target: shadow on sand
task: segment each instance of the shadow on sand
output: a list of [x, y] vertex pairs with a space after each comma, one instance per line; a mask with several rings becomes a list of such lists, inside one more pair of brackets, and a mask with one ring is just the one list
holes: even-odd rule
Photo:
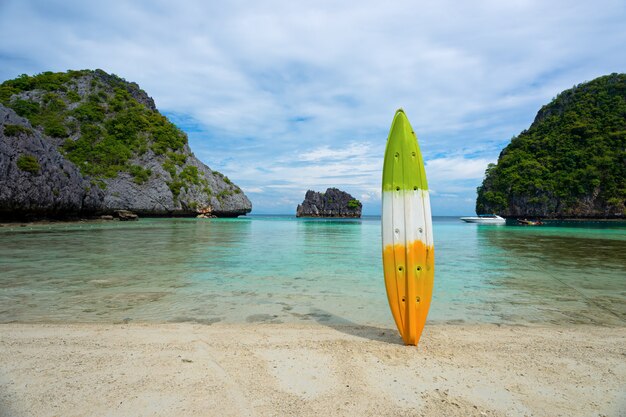
[[396, 329], [388, 328], [384, 328], [358, 324], [344, 318], [335, 315], [324, 310], [314, 308], [308, 316], [313, 318], [317, 323], [343, 333], [349, 335], [392, 344], [404, 345], [403, 341]]

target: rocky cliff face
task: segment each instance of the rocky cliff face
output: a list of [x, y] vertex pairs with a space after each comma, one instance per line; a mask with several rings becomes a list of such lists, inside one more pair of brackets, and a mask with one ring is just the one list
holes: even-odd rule
[[506, 217], [575, 218], [626, 218], [626, 74], [613, 74], [604, 76], [562, 92], [550, 103], [541, 108], [531, 126], [512, 139], [510, 144], [501, 152], [497, 164], [491, 164], [487, 169], [484, 181], [478, 189], [476, 208], [477, 213], [496, 213]]
[[0, 87], [0, 152], [0, 218], [56, 217], [81, 216], [111, 213], [117, 210], [130, 210], [144, 215], [165, 216], [191, 216], [201, 212], [226, 217], [242, 215], [251, 211], [251, 203], [240, 188], [219, 172], [213, 171], [194, 156], [188, 145], [186, 136], [157, 111], [153, 100], [135, 84], [99, 71], [79, 71], [57, 74], [47, 73], [34, 77], [23, 77], [3, 83]]
[[351, 195], [336, 188], [328, 188], [325, 193], [316, 192], [311, 190], [307, 191], [303, 203], [297, 206], [296, 217], [331, 217], [354, 218], [361, 218], [362, 205], [358, 200], [354, 199]]
[[[57, 147], [40, 132], [32, 127], [27, 120], [16, 115], [16, 113], [0, 104], [0, 218], [19, 218], [26, 214], [57, 217], [64, 215], [77, 215], [82, 212], [95, 212], [104, 195], [101, 189], [91, 186], [88, 179], [84, 178], [76, 166], [70, 162], [58, 151]], [[27, 166], [17, 163], [28, 157], [36, 162]], [[6, 127], [12, 127], [13, 132]]]

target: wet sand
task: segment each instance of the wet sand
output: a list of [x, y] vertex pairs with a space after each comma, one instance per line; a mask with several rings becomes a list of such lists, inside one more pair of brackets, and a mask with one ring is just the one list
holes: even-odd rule
[[394, 329], [294, 324], [176, 324], [0, 324], [0, 416], [391, 416], [626, 416], [626, 327], [574, 326], [545, 326], [541, 327], [437, 324], [427, 326], [419, 348], [403, 346]]

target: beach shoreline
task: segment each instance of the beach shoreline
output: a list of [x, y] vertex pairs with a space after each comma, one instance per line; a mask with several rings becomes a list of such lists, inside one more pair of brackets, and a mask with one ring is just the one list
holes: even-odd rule
[[403, 345], [395, 328], [290, 323], [276, 324], [57, 324], [10, 324], [0, 324], [0, 416], [164, 415], [270, 416], [275, 415], [338, 415], [555, 416], [616, 416], [626, 412], [624, 385], [626, 378], [626, 328], [583, 325], [518, 326], [479, 324], [428, 324], [418, 348]]

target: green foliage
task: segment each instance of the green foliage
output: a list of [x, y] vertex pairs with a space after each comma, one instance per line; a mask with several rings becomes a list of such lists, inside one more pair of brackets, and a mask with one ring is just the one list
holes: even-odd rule
[[82, 71], [69, 71], [65, 73], [59, 73], [45, 72], [34, 76], [30, 76], [23, 74], [15, 79], [6, 81], [0, 84], [0, 100], [3, 104], [8, 105], [12, 96], [21, 92], [34, 90], [53, 91], [68, 91], [66, 84], [70, 82], [71, 80], [88, 74], [90, 71], [84, 70]]
[[[47, 72], [33, 76], [24, 75], [0, 84], [0, 101], [14, 109], [18, 115], [28, 118], [33, 126], [40, 127], [47, 136], [63, 138], [71, 134], [74, 138], [65, 140], [62, 148], [68, 159], [77, 165], [83, 173], [92, 176], [96, 181], [94, 185], [106, 185], [98, 179], [115, 177], [120, 171], [129, 172], [139, 185], [149, 179], [151, 171], [130, 163], [131, 158], [152, 149], [156, 155], [166, 155], [163, 166], [170, 174], [172, 179], [169, 184], [176, 198], [182, 188], [194, 184], [199, 185], [201, 180], [197, 168], [190, 166], [185, 167], [188, 155], [183, 151], [187, 141], [186, 135], [159, 113], [150, 109], [134, 98], [144, 94], [137, 84], [128, 82], [117, 76], [108, 74], [101, 70], [89, 71], [85, 70], [62, 73]], [[76, 89], [77, 83], [73, 80], [87, 76], [88, 88], [86, 96], [81, 98]], [[5, 127], [5, 135], [17, 135], [22, 131], [15, 127]], [[26, 99], [15, 96], [28, 91], [35, 91]], [[70, 103], [78, 103], [72, 110], [67, 109]]]
[[223, 200], [223, 198], [234, 194], [233, 191], [226, 189], [225, 189], [221, 191], [215, 196], [221, 203]]
[[348, 208], [353, 209], [357, 209], [361, 207], [361, 203], [359, 200], [355, 199], [351, 199], [348, 203], [347, 206]]
[[103, 190], [105, 190], [107, 187], [106, 183], [101, 179], [92, 179], [90, 182], [92, 186], [97, 187], [98, 187]]
[[91, 123], [102, 122], [105, 117], [105, 110], [103, 106], [97, 103], [90, 101], [88, 101], [76, 107], [73, 111], [72, 114], [75, 118], [81, 122], [86, 123]]
[[80, 96], [77, 92], [73, 90], [69, 90], [66, 94], [66, 96], [71, 103], [75, 103], [80, 101]]
[[75, 135], [73, 134], [79, 133], [79, 124], [76, 120], [72, 119], [68, 121], [66, 121], [65, 125], [70, 135]]
[[7, 136], [12, 137], [17, 136], [21, 134], [32, 134], [33, 132], [30, 128], [20, 125], [7, 124], [5, 125], [4, 126], [4, 134]]
[[39, 103], [26, 100], [19, 99], [10, 103], [10, 107], [20, 116], [24, 117], [29, 118], [40, 113], [41, 109]]
[[65, 114], [66, 104], [57, 94], [51, 93], [45, 93], [42, 98], [42, 106], [37, 102], [28, 100], [18, 99], [9, 102], [8, 105], [19, 115], [28, 118], [31, 123], [35, 126], [42, 126], [45, 134], [54, 137], [67, 137], [67, 130], [65, 126]]
[[11, 100], [11, 97], [15, 94], [19, 93], [19, 90], [11, 86], [6, 85], [2, 84], [1, 86], [0, 84], [0, 102], [3, 104], [8, 106]]
[[15, 79], [6, 81], [2, 84], [13, 88], [19, 92], [24, 91], [38, 90], [51, 91], [63, 91], [67, 89], [66, 85], [71, 79], [86, 75], [89, 71], [84, 70], [82, 71], [70, 71], [63, 73], [44, 72], [34, 76], [30, 76], [23, 74]]
[[128, 107], [128, 103], [132, 98], [129, 93], [125, 89], [118, 87], [114, 88], [114, 93], [113, 97], [109, 101], [109, 105], [112, 110], [116, 112]]
[[17, 160], [17, 166], [20, 170], [32, 173], [38, 173], [41, 167], [37, 159], [32, 155], [20, 155]]
[[152, 139], [151, 148], [158, 156], [166, 153], [180, 167], [186, 160], [186, 155], [178, 154], [174, 156], [174, 152], [168, 152], [168, 150], [175, 151], [180, 150], [187, 142], [186, 136], [178, 128], [157, 112], [148, 109], [134, 99], [128, 91], [120, 87], [116, 87], [108, 105], [117, 115], [111, 120], [107, 121], [107, 130], [119, 137], [124, 137], [133, 144], [134, 150], [139, 151], [146, 145], [140, 134], [147, 134]]
[[149, 112], [149, 117], [150, 125], [147, 131], [152, 135], [153, 142], [151, 147], [155, 154], [159, 155], [163, 154], [170, 149], [175, 151], [181, 149], [187, 143], [187, 139], [184, 133], [178, 129], [175, 125], [170, 122], [163, 116], [156, 112]]
[[497, 165], [491, 163], [487, 168], [484, 181], [478, 189], [476, 208], [477, 213], [503, 212], [514, 202], [523, 202], [531, 211], [549, 213], [553, 215], [575, 215], [584, 197], [596, 195], [596, 201], [619, 208], [626, 199], [626, 74], [612, 74], [575, 87], [560, 94], [549, 104], [541, 109], [531, 127], [512, 139], [510, 144], [501, 152]]
[[[169, 151], [166, 154], [166, 159], [161, 166], [169, 173], [172, 179], [168, 184], [168, 185], [176, 201], [182, 188], [188, 189], [191, 184], [198, 185], [206, 185], [206, 180], [200, 177], [197, 167], [190, 165], [184, 166], [188, 155], [181, 153]], [[179, 174], [177, 171], [177, 167], [183, 167]]]
[[152, 172], [150, 169], [147, 169], [137, 165], [131, 165], [128, 170], [128, 171], [134, 178], [135, 183], [140, 184], [142, 184], [148, 180]]
[[62, 100], [60, 96], [54, 93], [46, 93], [42, 98], [44, 104], [47, 110], [54, 112], [60, 112], [64, 111], [67, 107], [66, 103]]
[[113, 136], [104, 134], [102, 138], [99, 134], [102, 130], [98, 126], [92, 125], [87, 125], [89, 126], [85, 133], [76, 141], [70, 140], [66, 140], [63, 146], [68, 158], [78, 166], [86, 174], [98, 177], [112, 178], [116, 176], [118, 172], [128, 169], [127, 162], [132, 157], [132, 153], [128, 146], [122, 141]]
[[[52, 93], [46, 93], [42, 98], [43, 105], [39, 105], [35, 102], [18, 100], [10, 105], [19, 113], [16, 107], [26, 114], [24, 114], [34, 126], [39, 126], [43, 127], [44, 133], [49, 136], [62, 138], [68, 136], [65, 119], [66, 115], [65, 111], [66, 105], [64, 101], [56, 94]], [[29, 103], [31, 109], [25, 104], [21, 102]]]
[[168, 159], [162, 164], [163, 167], [170, 175], [173, 178], [177, 176], [175, 163], [172, 160]]
[[68, 133], [64, 123], [63, 119], [54, 115], [49, 114], [41, 118], [40, 124], [44, 127], [44, 134], [53, 137], [63, 138], [68, 136]]
[[187, 159], [187, 155], [186, 155], [182, 153], [171, 152], [167, 152], [167, 155], [168, 159], [178, 166], [183, 166], [185, 163]]
[[176, 200], [177, 200], [179, 196], [181, 190], [183, 186], [185, 186], [184, 182], [178, 179], [177, 179], [167, 183], [173, 195], [175, 201]]
[[196, 185], [200, 185], [200, 180], [198, 174], [198, 170], [196, 166], [187, 165], [180, 173], [180, 177], [184, 182], [188, 183], [192, 183]]

